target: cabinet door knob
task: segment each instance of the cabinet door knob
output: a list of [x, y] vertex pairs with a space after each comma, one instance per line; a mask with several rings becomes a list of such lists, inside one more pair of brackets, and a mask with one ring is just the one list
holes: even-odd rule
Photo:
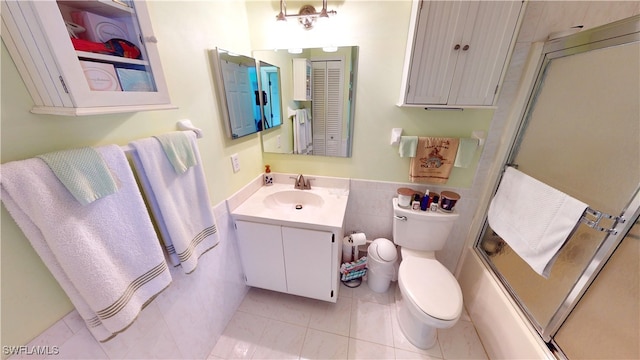
[[458, 44], [457, 43], [454, 47], [454, 50], [459, 50], [461, 46]]
[[463, 51], [467, 51], [470, 47], [469, 45], [465, 45], [462, 49]]

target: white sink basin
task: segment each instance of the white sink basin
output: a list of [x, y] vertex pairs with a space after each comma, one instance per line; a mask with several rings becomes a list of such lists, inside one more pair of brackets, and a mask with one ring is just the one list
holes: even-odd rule
[[284, 209], [307, 210], [311, 208], [319, 208], [323, 206], [324, 202], [323, 198], [318, 194], [302, 190], [284, 190], [267, 195], [264, 199], [263, 202], [266, 207], [276, 210]]
[[294, 189], [292, 183], [275, 183], [271, 186], [263, 186], [250, 196], [232, 212], [234, 219], [293, 226], [304, 224], [322, 227], [339, 228], [343, 227], [349, 192], [348, 187], [348, 180], [339, 183], [335, 180], [330, 180], [327, 186], [320, 186], [322, 182], [318, 176], [317, 185], [312, 184], [312, 190], [304, 190]]

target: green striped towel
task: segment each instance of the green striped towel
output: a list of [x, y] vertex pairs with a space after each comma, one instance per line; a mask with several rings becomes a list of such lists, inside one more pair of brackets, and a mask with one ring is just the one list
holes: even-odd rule
[[196, 157], [189, 138], [183, 131], [177, 131], [155, 136], [154, 136], [160, 143], [167, 157], [177, 174], [182, 174], [187, 171], [187, 169], [197, 164]]
[[94, 149], [90, 147], [72, 149], [49, 153], [37, 156], [45, 162], [56, 176], [75, 198], [79, 202], [83, 205], [86, 205], [105, 196], [113, 194], [118, 191], [118, 187], [106, 163], [100, 154]]

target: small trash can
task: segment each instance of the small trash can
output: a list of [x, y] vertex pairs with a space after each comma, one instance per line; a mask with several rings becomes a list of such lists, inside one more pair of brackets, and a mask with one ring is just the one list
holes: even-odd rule
[[395, 272], [395, 264], [397, 260], [397, 251], [395, 246], [390, 240], [383, 238], [377, 238], [368, 247], [368, 261], [367, 281], [368, 285], [374, 292], [383, 293], [387, 291], [391, 281]]

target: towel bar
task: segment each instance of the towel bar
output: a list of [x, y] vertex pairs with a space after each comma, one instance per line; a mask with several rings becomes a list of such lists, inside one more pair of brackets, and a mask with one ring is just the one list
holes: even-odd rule
[[[617, 223], [623, 223], [627, 220], [622, 217], [610, 215], [593, 209], [588, 207], [584, 212], [581, 218], [580, 217], [580, 222], [594, 229], [599, 231], [606, 232], [613, 235], [617, 235], [617, 231], [613, 228], [605, 228], [599, 225], [602, 219], [606, 219], [613, 220]], [[591, 220], [588, 216], [592, 217]]]

